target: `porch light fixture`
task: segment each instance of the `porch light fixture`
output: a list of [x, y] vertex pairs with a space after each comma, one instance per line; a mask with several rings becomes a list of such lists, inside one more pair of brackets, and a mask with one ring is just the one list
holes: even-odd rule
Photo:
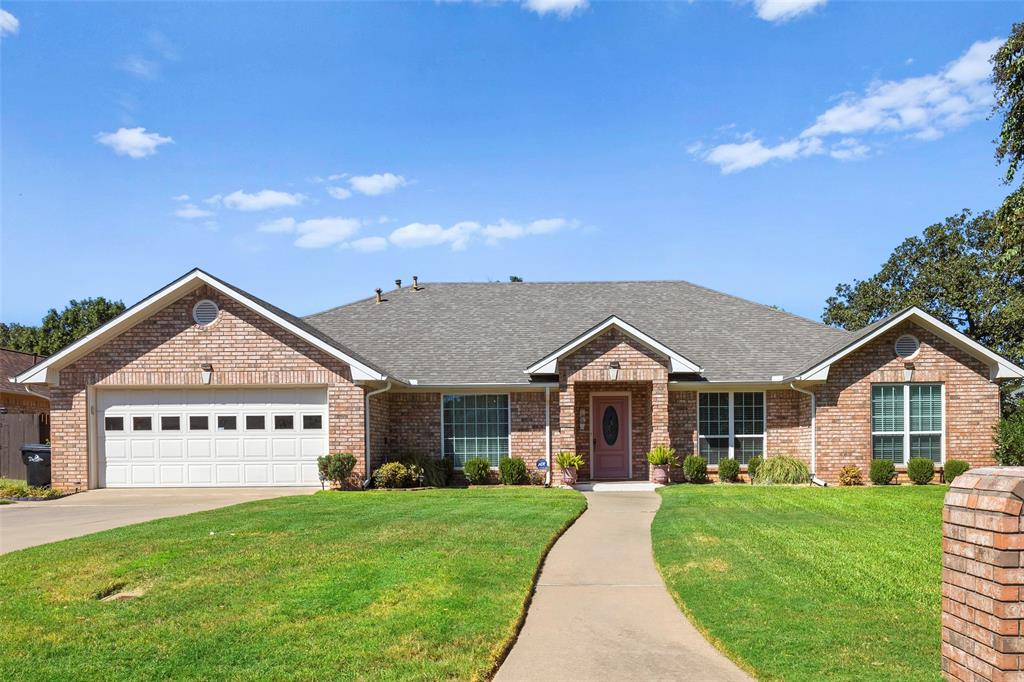
[[908, 383], [912, 381], [914, 370], [914, 365], [915, 364], [911, 363], [904, 364], [903, 376], [904, 382]]
[[202, 380], [202, 384], [210, 384], [212, 377], [213, 367], [211, 363], [204, 363], [200, 365]]
[[620, 363], [617, 361], [611, 361], [608, 366], [608, 377], [609, 381], [616, 381], [618, 377], [620, 368]]

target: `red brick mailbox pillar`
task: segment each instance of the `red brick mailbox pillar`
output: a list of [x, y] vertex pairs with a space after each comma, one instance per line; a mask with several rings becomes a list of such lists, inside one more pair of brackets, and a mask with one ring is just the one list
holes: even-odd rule
[[942, 669], [948, 680], [1024, 680], [1024, 524], [1021, 517], [1024, 504], [1024, 467], [991, 467], [969, 471], [955, 479], [946, 496], [943, 512]]

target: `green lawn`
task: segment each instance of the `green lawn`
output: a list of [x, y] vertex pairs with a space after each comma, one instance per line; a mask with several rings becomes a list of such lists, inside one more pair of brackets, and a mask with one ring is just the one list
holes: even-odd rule
[[[557, 533], [585, 509], [585, 498], [572, 491], [498, 487], [407, 492], [329, 493], [256, 502], [123, 528], [0, 556], [0, 679], [352, 679], [464, 679], [484, 677], [513, 635], [542, 553]], [[147, 590], [141, 598], [103, 603], [95, 598], [118, 586]]]
[[695, 623], [725, 652], [761, 679], [814, 680], [823, 678], [873, 680], [940, 680], [941, 510], [946, 486], [833, 488], [684, 485], [662, 489], [663, 503], [655, 518], [652, 531], [655, 557], [671, 591]]

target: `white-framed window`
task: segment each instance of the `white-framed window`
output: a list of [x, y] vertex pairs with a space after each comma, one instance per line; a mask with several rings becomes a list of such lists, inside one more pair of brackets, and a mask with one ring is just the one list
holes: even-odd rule
[[911, 458], [922, 457], [941, 464], [944, 460], [944, 385], [935, 383], [905, 383], [901, 384], [872, 384], [871, 403], [872, 459], [882, 459], [905, 465]]
[[711, 465], [718, 465], [723, 459], [735, 459], [744, 466], [754, 456], [764, 456], [766, 427], [765, 412], [765, 393], [759, 392], [719, 392], [698, 394], [698, 453]]
[[462, 468], [466, 461], [478, 457], [488, 459], [492, 467], [497, 467], [500, 460], [509, 456], [510, 427], [510, 403], [508, 394], [443, 394], [442, 399], [442, 456], [452, 459], [455, 468]]

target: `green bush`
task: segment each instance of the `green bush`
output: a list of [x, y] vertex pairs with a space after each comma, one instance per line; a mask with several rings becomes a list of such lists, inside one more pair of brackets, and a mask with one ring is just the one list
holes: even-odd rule
[[952, 459], [947, 461], [944, 466], [943, 477], [946, 483], [950, 483], [958, 476], [970, 469], [970, 464], [963, 460]]
[[59, 490], [51, 488], [31, 487], [27, 485], [25, 481], [0, 478], [0, 499], [21, 498], [53, 498], [62, 496], [64, 494]]
[[647, 455], [648, 462], [653, 466], [678, 465], [678, 460], [675, 449], [662, 445], [654, 447]]
[[886, 485], [890, 484], [896, 475], [895, 465], [891, 461], [885, 460], [873, 460], [869, 470], [869, 477], [873, 484], [878, 485]]
[[708, 481], [707, 464], [703, 458], [697, 455], [691, 455], [686, 457], [683, 463], [683, 470], [685, 481], [692, 483], [705, 483]]
[[839, 471], [839, 482], [841, 486], [859, 486], [863, 484], [862, 473], [858, 466], [852, 465], [846, 465]]
[[799, 459], [783, 455], [768, 457], [758, 468], [754, 483], [760, 485], [787, 484], [807, 484], [810, 480], [810, 473], [806, 463]]
[[925, 485], [931, 482], [934, 477], [934, 464], [931, 459], [920, 458], [913, 458], [908, 462], [907, 471], [908, 478], [915, 484], [920, 485]]
[[763, 462], [763, 458], [759, 456], [753, 456], [748, 461], [747, 465], [748, 475], [752, 483], [756, 475], [757, 471]]
[[582, 456], [574, 452], [563, 451], [556, 454], [556, 464], [563, 470], [571, 468], [574, 468], [578, 470], [583, 467], [583, 460]]
[[1024, 465], [1024, 408], [1019, 408], [1016, 413], [1001, 420], [996, 428], [995, 438], [996, 442], [995, 459], [999, 465], [1008, 466], [1017, 466]]
[[373, 479], [375, 487], [385, 489], [403, 488], [411, 485], [413, 481], [413, 475], [409, 468], [399, 462], [387, 462], [374, 471], [373, 475]]
[[409, 468], [417, 484], [432, 487], [445, 487], [451, 482], [453, 471], [453, 461], [449, 458], [436, 458], [420, 453], [410, 453], [391, 460], [400, 462]]
[[318, 468], [320, 480], [342, 483], [348, 481], [355, 466], [356, 462], [355, 456], [350, 453], [332, 453], [318, 458]]
[[502, 484], [509, 485], [518, 485], [527, 481], [528, 476], [525, 462], [520, 458], [507, 457], [500, 460], [499, 465], [499, 479]]
[[734, 459], [725, 459], [720, 462], [718, 469], [718, 474], [720, 482], [735, 482], [738, 480], [740, 472], [740, 464]]
[[490, 464], [488, 460], [484, 458], [478, 457], [467, 460], [464, 464], [463, 470], [466, 477], [470, 484], [479, 485], [488, 483], [490, 474]]

